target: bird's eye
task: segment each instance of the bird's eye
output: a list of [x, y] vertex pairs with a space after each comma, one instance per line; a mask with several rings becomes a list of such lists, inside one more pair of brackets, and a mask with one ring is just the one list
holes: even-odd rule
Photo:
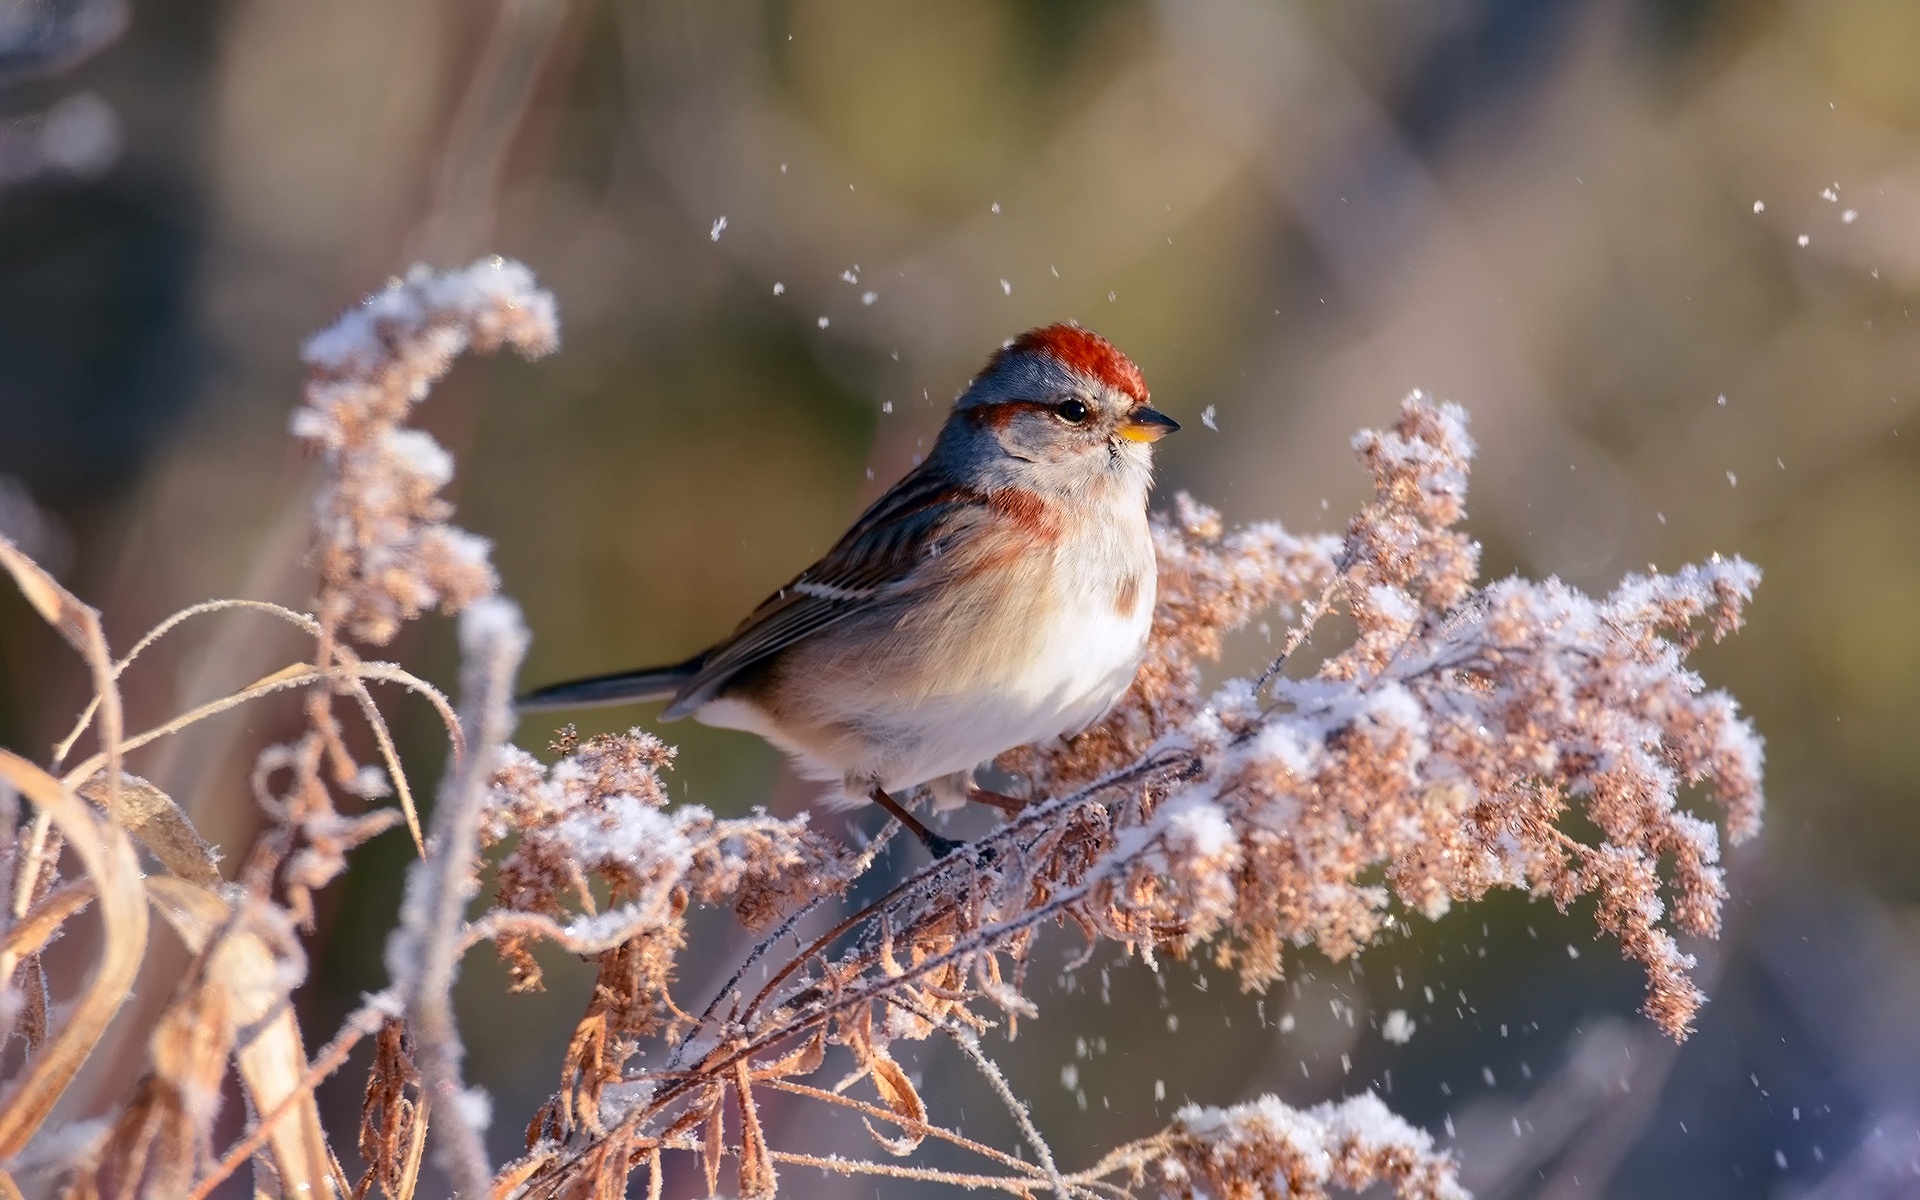
[[1088, 406], [1082, 401], [1078, 399], [1067, 399], [1056, 405], [1054, 410], [1057, 416], [1068, 423], [1077, 425], [1083, 423], [1089, 416]]

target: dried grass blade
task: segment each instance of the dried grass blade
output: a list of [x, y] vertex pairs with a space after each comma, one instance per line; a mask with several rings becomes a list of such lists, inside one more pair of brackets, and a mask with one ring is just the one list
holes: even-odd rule
[[710, 1091], [706, 1109], [702, 1147], [702, 1160], [709, 1196], [717, 1196], [720, 1162], [724, 1147], [724, 1089], [715, 1086]]
[[[201, 705], [158, 726], [118, 743], [120, 750], [135, 749], [254, 699], [317, 681], [326, 676], [312, 664], [293, 664], [262, 678], [245, 688]], [[71, 787], [97, 774], [106, 763], [106, 753], [92, 755], [68, 772], [64, 777]]]
[[299, 1091], [308, 1068], [299, 1028], [292, 1009], [284, 1006], [236, 1055], [241, 1077], [252, 1095], [256, 1111], [269, 1114], [281, 1109], [282, 1103], [291, 1100], [293, 1105], [269, 1133], [275, 1161], [282, 1181], [290, 1194], [325, 1197], [334, 1181], [326, 1139], [312, 1091]]
[[303, 1084], [308, 1064], [294, 1012], [286, 1004], [281, 965], [266, 939], [234, 920], [234, 910], [225, 900], [203, 887], [177, 879], [158, 877], [146, 881], [156, 906], [196, 953], [206, 951], [212, 938], [220, 941], [207, 955], [205, 987], [217, 989], [232, 1001], [231, 1018], [235, 1030], [253, 1028], [253, 1034], [234, 1052], [241, 1078], [251, 1095], [254, 1111], [274, 1122], [268, 1136], [282, 1188], [290, 1194], [324, 1197], [334, 1190], [328, 1150], [312, 1090]]
[[378, 749], [405, 816], [407, 825], [419, 855], [425, 856], [424, 839], [415, 801], [394, 744], [388, 724], [376, 705], [364, 683], [356, 680], [352, 691], [374, 735]]
[[17, 548], [10, 539], [0, 537], [0, 566], [4, 566], [13, 577], [24, 596], [40, 615], [84, 655], [92, 638], [98, 634], [97, 613], [72, 595], [35, 562]]
[[87, 989], [68, 1011], [66, 1021], [0, 1103], [0, 1159], [17, 1155], [70, 1083], [132, 987], [144, 955], [148, 933], [146, 900], [133, 847], [123, 831], [96, 819], [87, 805], [44, 770], [8, 751], [0, 750], [0, 776], [53, 820], [98, 890], [105, 943]]
[[752, 1079], [748, 1060], [744, 1058], [735, 1065], [735, 1087], [741, 1113], [742, 1125], [738, 1180], [742, 1200], [758, 1200], [773, 1196], [777, 1189], [777, 1178], [768, 1151], [768, 1147], [752, 1093]]
[[[193, 616], [214, 612], [237, 609], [266, 612], [280, 617], [316, 637], [322, 632], [319, 624], [311, 617], [271, 602], [245, 599], [222, 599], [199, 603], [177, 611], [143, 635], [113, 667], [113, 675], [117, 679], [135, 658], [162, 636]], [[64, 760], [74, 744], [90, 725], [99, 703], [97, 696], [89, 701], [67, 736], [55, 745], [53, 760], [55, 766]]]
[[80, 601], [4, 537], [0, 537], [0, 565], [6, 568], [30, 603], [87, 662], [94, 681], [95, 699], [99, 707], [102, 727], [102, 759], [112, 770], [105, 804], [109, 812], [117, 815], [119, 802], [118, 781], [124, 729], [120, 696], [115, 681], [115, 672], [96, 610]]
[[91, 880], [82, 879], [67, 883], [47, 894], [22, 918], [5, 931], [4, 940], [0, 942], [0, 980], [11, 979], [17, 962], [39, 952], [62, 923], [79, 912], [95, 898], [97, 891]]
[[440, 716], [456, 755], [464, 755], [466, 743], [465, 735], [457, 712], [445, 694], [431, 684], [394, 664], [382, 662], [364, 662], [356, 665], [352, 673], [358, 679], [397, 683], [428, 700]]
[[[333, 1039], [320, 1051], [301, 1083], [301, 1092], [310, 1092], [343, 1066], [354, 1047], [364, 1038], [379, 1029], [380, 1015], [391, 1002], [391, 993], [377, 993], [363, 999], [362, 1005], [350, 1016]], [[282, 1114], [277, 1110], [262, 1115], [251, 1131], [237, 1141], [204, 1173], [188, 1196], [188, 1200], [206, 1200], [259, 1149]]]
[[419, 1185], [430, 1114], [430, 1101], [422, 1093], [415, 1103], [406, 1156], [397, 1189], [393, 1194], [392, 1200], [413, 1200]]

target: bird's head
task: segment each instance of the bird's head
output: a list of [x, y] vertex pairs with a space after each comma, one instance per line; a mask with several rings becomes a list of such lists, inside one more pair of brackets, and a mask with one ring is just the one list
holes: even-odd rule
[[1017, 486], [1074, 491], [1110, 479], [1145, 485], [1151, 478], [1151, 444], [1180, 425], [1151, 406], [1143, 374], [1134, 362], [1105, 338], [1076, 324], [1062, 323], [1030, 330], [1002, 346], [957, 400], [936, 452], [969, 458], [988, 474]]

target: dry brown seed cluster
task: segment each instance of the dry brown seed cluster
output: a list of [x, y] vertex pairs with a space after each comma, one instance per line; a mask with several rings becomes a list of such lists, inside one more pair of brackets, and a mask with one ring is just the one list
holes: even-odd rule
[[453, 477], [453, 459], [427, 433], [404, 426], [410, 411], [463, 352], [513, 347], [531, 358], [547, 354], [558, 346], [558, 325], [551, 297], [536, 288], [526, 267], [495, 258], [440, 275], [418, 266], [307, 343], [303, 356], [310, 370], [304, 405], [292, 416], [292, 433], [321, 451], [327, 469], [314, 504], [317, 560], [324, 598], [318, 614], [323, 623], [366, 643], [385, 644], [405, 622], [436, 606], [449, 614], [498, 589], [485, 540], [446, 523], [452, 508], [438, 493]]
[[1156, 1142], [1150, 1168], [1164, 1197], [1174, 1200], [1226, 1197], [1265, 1200], [1324, 1200], [1331, 1188], [1357, 1192], [1386, 1182], [1402, 1200], [1468, 1200], [1446, 1155], [1434, 1152], [1431, 1136], [1406, 1124], [1371, 1092], [1300, 1111], [1269, 1097], [1224, 1109], [1188, 1106], [1177, 1113], [1172, 1127]]
[[[1476, 547], [1459, 531], [1471, 447], [1461, 410], [1412, 395], [1393, 429], [1354, 440], [1376, 490], [1337, 547], [1270, 535], [1264, 544], [1221, 537], [1217, 523], [1186, 501], [1178, 526], [1162, 526], [1163, 559], [1185, 568], [1170, 574], [1168, 603], [1199, 617], [1156, 625], [1153, 661], [1173, 666], [1143, 677], [1092, 737], [1024, 751], [1007, 762], [1053, 792], [1113, 765], [1114, 730], [1158, 731], [1126, 745], [1133, 753], [1186, 756], [1197, 779], [1171, 795], [1186, 823], [1215, 829], [1200, 858], [1231, 863], [1232, 914], [1215, 922], [1211, 905], [1187, 914], [1187, 940], [1225, 933], [1216, 953], [1255, 988], [1280, 978], [1286, 946], [1310, 944], [1339, 959], [1372, 942], [1392, 919], [1394, 901], [1431, 918], [1496, 886], [1523, 887], [1562, 906], [1592, 894], [1601, 925], [1649, 970], [1648, 1014], [1672, 1035], [1684, 1033], [1701, 999], [1673, 933], [1712, 934], [1724, 895], [1717, 827], [1679, 807], [1682, 786], [1707, 784], [1735, 841], [1758, 830], [1761, 742], [1725, 693], [1709, 692], [1683, 662], [1703, 621], [1716, 638], [1736, 629], [1759, 572], [1744, 561], [1717, 559], [1667, 575], [1631, 576], [1609, 597], [1592, 599], [1559, 582], [1509, 579], [1475, 590]], [[1195, 661], [1217, 654], [1221, 630], [1246, 621], [1248, 579], [1267, 597], [1307, 606], [1295, 642], [1332, 606], [1353, 614], [1357, 636], [1309, 677], [1227, 682], [1203, 703], [1192, 689]], [[1580, 843], [1561, 826], [1575, 806], [1602, 834], [1598, 844]], [[1204, 866], [1172, 873], [1182, 896], [1203, 896]]]
[[[849, 880], [850, 855], [840, 844], [811, 832], [805, 815], [785, 820], [762, 815], [723, 820], [698, 805], [671, 806], [658, 772], [672, 763], [673, 749], [639, 729], [576, 743], [566, 730], [564, 754], [549, 768], [515, 747], [504, 747], [493, 774], [481, 833], [486, 846], [514, 842], [496, 869], [496, 943], [519, 991], [541, 986], [541, 976], [529, 946], [547, 927], [512, 923], [511, 914], [546, 916], [569, 944], [608, 943], [598, 995], [623, 998], [622, 1010], [607, 1032], [642, 1037], [673, 1026], [676, 1011], [668, 994], [675, 956], [684, 942], [684, 917], [690, 903], [730, 903], [744, 928], [760, 930], [803, 898], [840, 892]], [[605, 884], [606, 904], [595, 902], [594, 881]]]

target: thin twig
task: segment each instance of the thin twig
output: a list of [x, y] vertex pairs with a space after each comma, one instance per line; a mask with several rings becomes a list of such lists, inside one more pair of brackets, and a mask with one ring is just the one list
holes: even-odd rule
[[[739, 983], [747, 971], [802, 920], [830, 897], [831, 893], [823, 892], [813, 896], [783, 920], [773, 931], [759, 940], [730, 978], [718, 989], [701, 1015], [696, 1028], [705, 1028], [720, 1005]], [[855, 860], [849, 874], [850, 882], [862, 878], [875, 862], [880, 851], [889, 843], [900, 827], [896, 822], [889, 822]], [[675, 1047], [668, 1069], [676, 1069], [690, 1038], [683, 1038]]]
[[1033, 1123], [1029, 1109], [1014, 1093], [997, 1064], [982, 1051], [977, 1035], [970, 1030], [949, 1026], [944, 1029], [987, 1080], [990, 1086], [1036, 1153], [1050, 1185], [1057, 1194], [1064, 1197], [1070, 1194], [1068, 1185], [1057, 1167], [1050, 1147]]
[[1045, 1182], [1041, 1175], [1043, 1169], [990, 1146], [938, 1125], [913, 1121], [890, 1109], [835, 1092], [784, 1079], [757, 1080], [761, 1086], [857, 1111], [867, 1117], [886, 1121], [916, 1134], [942, 1141], [1013, 1169], [1028, 1172], [1036, 1183]]

